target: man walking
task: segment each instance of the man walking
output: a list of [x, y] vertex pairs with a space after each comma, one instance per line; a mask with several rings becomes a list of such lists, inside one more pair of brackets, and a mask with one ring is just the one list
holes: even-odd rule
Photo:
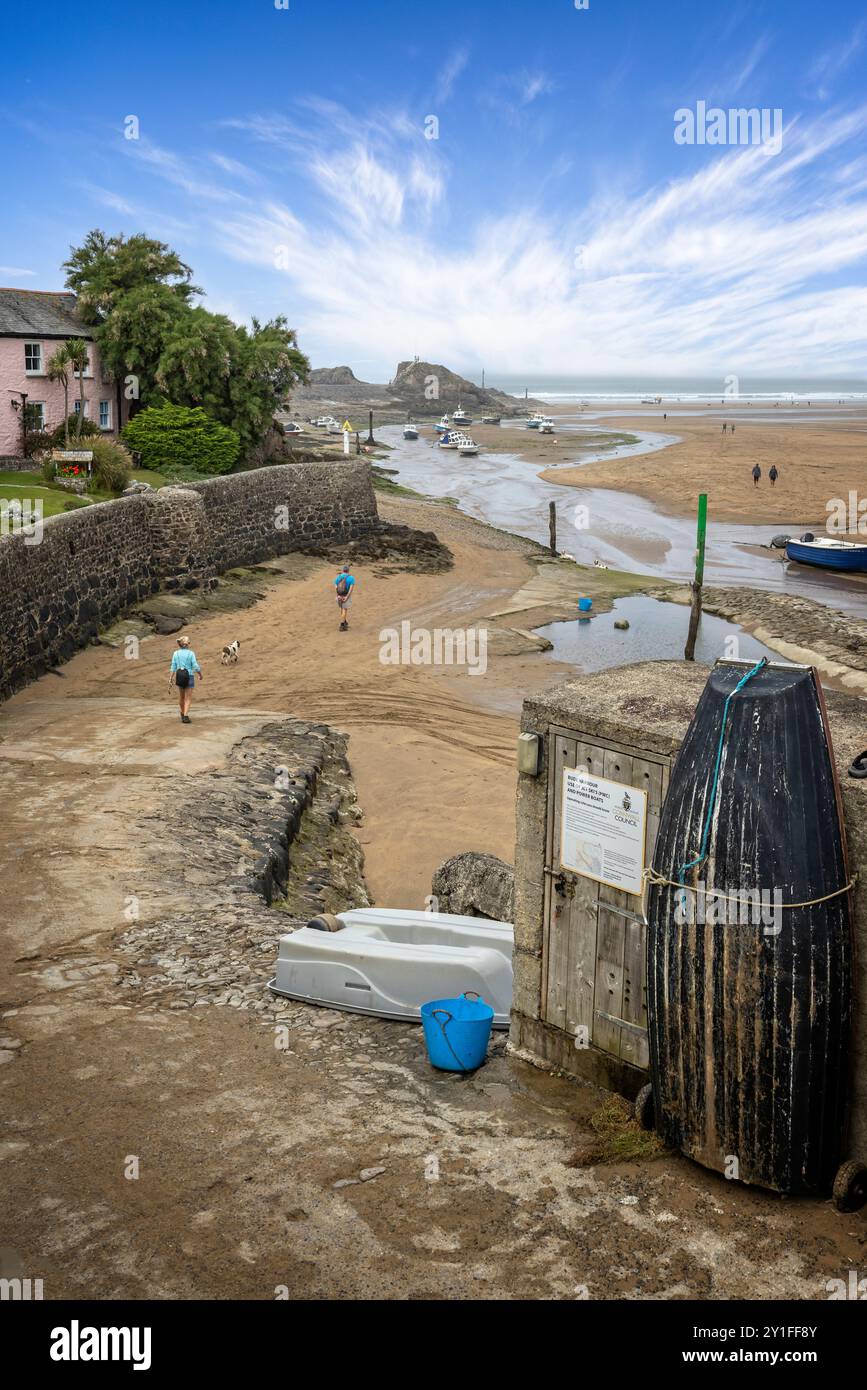
[[339, 626], [339, 631], [347, 631], [349, 626], [348, 616], [356, 580], [351, 574], [348, 565], [344, 565], [334, 580], [337, 604], [341, 619]]
[[759, 481], [761, 477], [761, 469], [757, 463], [752, 470], [752, 475], [754, 483], [754, 486], [758, 486]]
[[777, 479], [778, 475], [778, 471], [776, 465], [772, 465], [772, 466], [769, 472], [769, 478], [772, 486], [774, 485]]

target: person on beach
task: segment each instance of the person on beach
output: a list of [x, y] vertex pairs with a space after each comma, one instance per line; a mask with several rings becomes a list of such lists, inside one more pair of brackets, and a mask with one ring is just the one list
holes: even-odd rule
[[772, 486], [774, 485], [777, 479], [778, 475], [778, 471], [775, 465], [772, 466], [769, 472], [769, 478]]
[[339, 631], [347, 631], [349, 626], [348, 616], [356, 581], [350, 572], [349, 565], [344, 565], [334, 580], [337, 604], [341, 619], [339, 626]]
[[722, 426], [722, 433], [725, 434], [727, 430], [727, 424], [724, 422]]
[[758, 486], [759, 481], [761, 477], [761, 469], [757, 463], [752, 470], [752, 475], [754, 483], [754, 486]]
[[730, 427], [730, 431], [732, 435], [734, 434], [735, 430], [735, 425], [733, 422]]
[[178, 650], [173, 654], [170, 671], [169, 685], [175, 684], [179, 695], [180, 719], [186, 724], [190, 723], [189, 711], [196, 675], [203, 679], [201, 669], [194, 652], [189, 646], [189, 638], [182, 636], [177, 639]]

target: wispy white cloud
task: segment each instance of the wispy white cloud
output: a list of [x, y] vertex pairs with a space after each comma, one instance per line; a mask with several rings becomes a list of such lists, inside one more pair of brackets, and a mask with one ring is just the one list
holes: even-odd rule
[[374, 152], [360, 142], [341, 151], [311, 149], [299, 176], [311, 181], [334, 213], [327, 223], [307, 221], [278, 201], [243, 209], [220, 222], [221, 246], [235, 261], [274, 268], [276, 245], [288, 248], [280, 271], [307, 331], [338, 356], [395, 360], [407, 352], [407, 334], [426, 356], [448, 361], [487, 361], [507, 371], [533, 364], [541, 370], [779, 370], [826, 371], [867, 369], [866, 291], [859, 283], [867, 257], [867, 200], [831, 172], [853, 157], [847, 145], [867, 130], [867, 108], [809, 124], [789, 123], [782, 153], [772, 157], [756, 147], [720, 151], [700, 167], [636, 196], [616, 195], [566, 216], [528, 205], [526, 195], [461, 229], [459, 245], [450, 245], [428, 210], [450, 197], [449, 178], [443, 165], [416, 164], [399, 140]]
[[852, 61], [863, 49], [867, 35], [867, 18], [857, 24], [845, 40], [828, 48], [818, 55], [811, 65], [808, 74], [808, 82], [819, 100], [828, 100], [832, 94], [835, 81], [840, 77]]
[[469, 48], [461, 47], [451, 53], [437, 75], [433, 96], [435, 104], [444, 105], [452, 95], [457, 80], [468, 64], [469, 58]]
[[0, 265], [0, 275], [16, 279], [36, 276], [36, 272], [30, 269], [12, 266]]

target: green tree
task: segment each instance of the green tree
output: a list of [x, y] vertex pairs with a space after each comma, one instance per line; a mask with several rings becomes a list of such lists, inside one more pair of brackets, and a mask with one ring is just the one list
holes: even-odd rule
[[62, 384], [64, 399], [64, 437], [65, 447], [69, 449], [69, 403], [68, 399], [69, 383], [69, 374], [72, 367], [68, 341], [57, 348], [48, 362], [46, 368], [46, 376], [49, 381]]
[[131, 374], [138, 379], [138, 397], [143, 407], [168, 403], [203, 408], [213, 419], [237, 432], [244, 452], [262, 439], [271, 425], [275, 411], [285, 404], [295, 383], [306, 380], [310, 364], [298, 348], [296, 336], [282, 316], [263, 325], [254, 319], [250, 330], [191, 302], [201, 291], [190, 283], [191, 270], [167, 245], [144, 236], [110, 237], [97, 230], [90, 232], [81, 247], [73, 248], [66, 264], [68, 287], [78, 295], [81, 314], [92, 327], [104, 365], [118, 383]]

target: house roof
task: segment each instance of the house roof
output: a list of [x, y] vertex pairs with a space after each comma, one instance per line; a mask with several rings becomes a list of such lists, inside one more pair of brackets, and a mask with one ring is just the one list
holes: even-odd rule
[[9, 288], [0, 288], [0, 337], [67, 338], [75, 336], [92, 339], [92, 331], [80, 322], [76, 314], [76, 295], [66, 292], [48, 292]]

